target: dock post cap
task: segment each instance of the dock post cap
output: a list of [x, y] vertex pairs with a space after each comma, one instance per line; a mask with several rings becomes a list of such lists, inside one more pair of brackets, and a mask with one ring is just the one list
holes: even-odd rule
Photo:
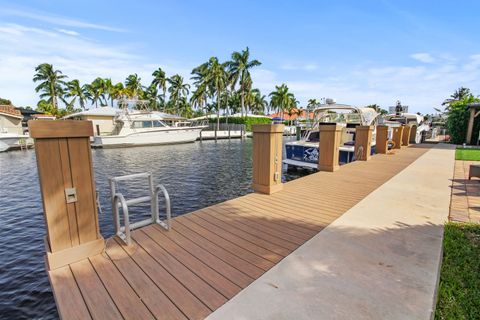
[[357, 130], [373, 130], [374, 126], [372, 125], [359, 125], [354, 128]]
[[253, 124], [252, 127], [252, 132], [265, 133], [283, 133], [285, 125], [283, 124]]
[[336, 124], [320, 124], [319, 127], [319, 131], [341, 131], [344, 127], [340, 125]]
[[35, 138], [48, 138], [79, 137], [89, 137], [94, 135], [93, 126], [92, 121], [80, 120], [28, 120], [28, 125], [30, 137]]

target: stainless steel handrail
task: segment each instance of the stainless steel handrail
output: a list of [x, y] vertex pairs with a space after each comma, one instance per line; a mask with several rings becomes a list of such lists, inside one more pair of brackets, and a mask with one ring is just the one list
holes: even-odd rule
[[[130, 224], [128, 206], [124, 197], [121, 193], [116, 193], [113, 198], [113, 211], [115, 223], [116, 235], [120, 237], [127, 245], [131, 245]], [[121, 206], [123, 210], [124, 218], [124, 224], [125, 224], [124, 228], [121, 228], [119, 212], [119, 206]], [[124, 229], [124, 232], [121, 230]]]
[[[116, 235], [119, 236], [128, 246], [132, 243], [130, 231], [150, 224], [158, 224], [167, 230], [171, 229], [171, 204], [168, 192], [164, 186], [160, 184], [154, 188], [153, 179], [151, 173], [138, 173], [140, 174], [135, 174], [111, 178], [110, 182], [112, 201], [112, 209]], [[149, 190], [150, 195], [127, 200], [125, 198], [121, 193], [116, 192], [116, 182], [123, 181], [136, 178], [148, 178]], [[151, 218], [131, 223], [130, 222], [128, 205], [135, 205], [144, 202], [150, 202], [151, 209]], [[166, 222], [160, 219], [158, 202], [160, 192], [162, 192], [165, 199], [166, 213]], [[122, 208], [124, 219], [124, 226], [121, 226], [119, 210], [120, 206]]]
[[[168, 192], [165, 187], [161, 184], [159, 184], [155, 189], [155, 193], [154, 191], [155, 197], [155, 210], [156, 214], [155, 223], [159, 224], [163, 226], [168, 230], [171, 228], [171, 207], [170, 198]], [[163, 194], [165, 199], [166, 213], [167, 222], [166, 224], [161, 220], [159, 218], [158, 197], [158, 195], [161, 190]]]

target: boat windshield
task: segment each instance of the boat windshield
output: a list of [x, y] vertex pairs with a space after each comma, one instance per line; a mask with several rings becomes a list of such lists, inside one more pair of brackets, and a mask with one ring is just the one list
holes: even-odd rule
[[152, 120], [145, 120], [143, 121], [133, 121], [132, 125], [131, 126], [132, 129], [148, 128], [157, 127], [163, 127], [167, 126], [161, 121], [157, 120], [150, 121]]
[[328, 110], [330, 111], [323, 112], [319, 114], [319, 122], [322, 123], [348, 123], [346, 124], [353, 123], [361, 123], [361, 117], [359, 113], [348, 112], [350, 113], [332, 111]]
[[310, 131], [306, 140], [308, 142], [319, 142], [319, 131]]

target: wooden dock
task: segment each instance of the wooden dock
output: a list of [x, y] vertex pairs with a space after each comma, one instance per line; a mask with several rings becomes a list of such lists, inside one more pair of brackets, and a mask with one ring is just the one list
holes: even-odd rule
[[109, 239], [104, 253], [49, 272], [49, 276], [60, 315], [65, 319], [203, 319], [272, 267], [282, 259], [415, 160], [428, 150], [429, 146], [422, 145], [415, 147], [403, 148], [394, 155], [374, 155], [369, 162], [358, 161], [344, 166], [334, 173], [320, 172], [286, 183], [282, 191], [269, 195], [253, 193], [175, 218], [172, 222], [172, 230], [167, 231], [157, 226], [147, 226], [133, 232], [134, 246], [126, 247], [116, 238]]

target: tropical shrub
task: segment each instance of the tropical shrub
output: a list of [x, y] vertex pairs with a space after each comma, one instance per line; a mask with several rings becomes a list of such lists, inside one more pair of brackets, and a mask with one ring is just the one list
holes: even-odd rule
[[[253, 123], [254, 124], [269, 124], [271, 123], [271, 119], [267, 117], [251, 117], [245, 116], [247, 117], [229, 117], [228, 119], [228, 123], [235, 124], [245, 124], [246, 128], [246, 131], [251, 131]], [[224, 117], [220, 117], [220, 123], [226, 123], [228, 118]], [[210, 119], [208, 120], [212, 123], [216, 123], [216, 119]]]
[[[451, 142], [455, 144], [460, 144], [464, 143], [466, 138], [466, 134], [470, 112], [467, 105], [471, 103], [477, 102], [480, 100], [475, 97], [471, 95], [457, 101], [453, 101], [449, 104], [448, 111], [448, 116], [446, 124], [448, 131], [450, 135]], [[477, 141], [479, 133], [480, 127], [480, 117], [476, 117], [474, 123], [472, 135], [472, 142]]]

